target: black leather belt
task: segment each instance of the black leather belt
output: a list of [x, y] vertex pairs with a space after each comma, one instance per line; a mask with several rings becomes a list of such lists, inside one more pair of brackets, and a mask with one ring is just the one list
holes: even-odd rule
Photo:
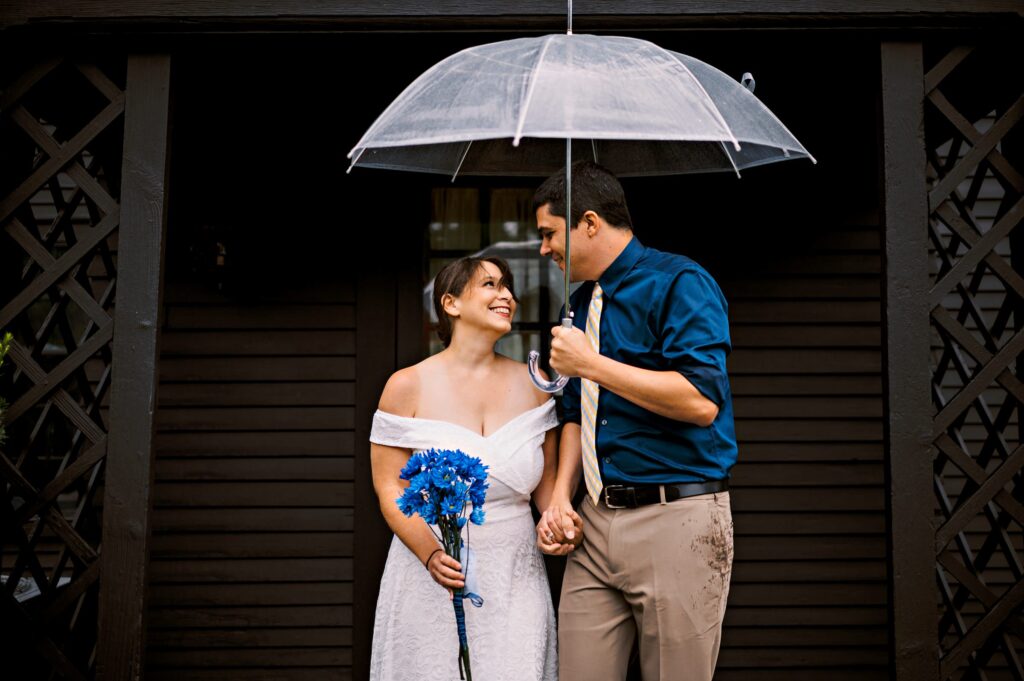
[[658, 503], [675, 501], [682, 498], [712, 493], [728, 491], [728, 480], [723, 479], [714, 481], [658, 485], [640, 485], [636, 486], [616, 485], [605, 486], [602, 491], [602, 496], [607, 507], [613, 509], [635, 508], [640, 506]]

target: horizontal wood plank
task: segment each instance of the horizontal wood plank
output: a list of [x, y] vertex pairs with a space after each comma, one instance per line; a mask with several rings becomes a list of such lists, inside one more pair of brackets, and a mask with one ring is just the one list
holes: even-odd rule
[[766, 588], [766, 583], [754, 583], [742, 582], [731, 585], [728, 600], [729, 607], [757, 606], [762, 607], [819, 606], [884, 606], [886, 602], [887, 586], [885, 581], [871, 583], [846, 582], [842, 583], [816, 583], [812, 585], [796, 583], [772, 583], [770, 588]]
[[872, 374], [852, 375], [848, 374], [814, 375], [791, 374], [787, 375], [766, 374], [730, 375], [730, 385], [734, 396], [759, 395], [778, 396], [797, 395], [840, 396], [857, 395], [872, 395], [881, 399], [882, 384], [880, 375]]
[[877, 326], [866, 324], [829, 325], [813, 324], [760, 324], [739, 322], [730, 324], [730, 336], [735, 352], [749, 348], [782, 347], [835, 348], [864, 347], [879, 350], [881, 346], [881, 332]]
[[786, 534], [820, 534], [833, 533], [839, 535], [875, 535], [884, 534], [886, 530], [884, 514], [876, 512], [858, 513], [829, 513], [823, 512], [808, 514], [796, 509], [784, 513], [761, 512], [737, 512], [733, 514], [736, 537], [765, 534], [769, 535]]
[[179, 331], [171, 329], [161, 335], [161, 351], [163, 356], [193, 356], [216, 355], [246, 356], [251, 355], [274, 356], [332, 356], [343, 355], [350, 356], [355, 354], [355, 332], [350, 330], [317, 330], [285, 331], [262, 329], [254, 331], [248, 329], [229, 331]]
[[734, 414], [737, 419], [756, 418], [871, 418], [878, 419], [882, 417], [883, 406], [879, 397], [871, 395], [822, 398], [823, 397], [776, 396], [744, 396], [734, 398]]
[[754, 463], [748, 462], [735, 467], [730, 484], [735, 487], [784, 485], [791, 486], [803, 485], [814, 486], [826, 485], [855, 486], [880, 486], [884, 484], [884, 470], [877, 462], [855, 463]]
[[745, 348], [736, 350], [728, 357], [728, 369], [731, 375], [754, 374], [766, 375], [785, 374], [877, 374], [881, 369], [881, 353], [876, 350], [848, 349], [828, 348], [830, 349], [807, 348], [798, 350], [770, 348], [770, 349]]
[[[161, 648], [165, 649], [188, 648], [236, 648], [292, 646], [290, 647], [352, 646], [352, 629], [348, 627], [289, 627], [287, 628], [249, 628], [219, 629], [215, 628], [193, 629], [163, 629], [153, 630], [148, 638], [150, 649]], [[220, 588], [216, 585], [209, 585], [214, 589]]]
[[344, 431], [292, 432], [210, 432], [201, 434], [167, 432], [156, 435], [157, 455], [226, 457], [230, 456], [251, 457], [269, 456], [274, 457], [295, 453], [310, 456], [352, 456], [355, 448], [353, 433]]
[[311, 507], [352, 506], [353, 502], [352, 482], [324, 482], [310, 481], [294, 482], [284, 481], [260, 482], [163, 482], [155, 488], [155, 506], [160, 507]]
[[170, 583], [195, 583], [210, 582], [221, 583], [244, 582], [303, 582], [352, 581], [352, 558], [300, 558], [296, 559], [257, 559], [239, 560], [219, 559], [165, 560], [155, 559], [151, 561], [151, 584]]
[[350, 357], [229, 357], [162, 357], [160, 365], [160, 382], [206, 382], [211, 383], [234, 382], [263, 382], [280, 381], [284, 382], [307, 381], [353, 381], [355, 377], [355, 360]]
[[249, 648], [225, 650], [213, 649], [182, 649], [171, 651], [153, 650], [149, 653], [147, 663], [165, 669], [181, 669], [183, 673], [190, 674], [192, 668], [231, 667], [246, 667], [260, 666], [268, 669], [305, 666], [312, 667], [341, 666], [351, 665], [352, 655], [350, 647], [333, 647], [271, 648]]
[[[260, 298], [261, 303], [315, 304], [336, 303], [355, 303], [355, 282], [349, 279], [328, 279], [307, 283], [299, 283], [288, 281], [286, 286], [279, 286], [262, 292]], [[223, 292], [209, 285], [190, 280], [172, 279], [165, 283], [164, 302], [169, 305], [238, 305]]]
[[307, 457], [294, 455], [287, 457], [269, 457], [253, 459], [241, 458], [184, 458], [180, 459], [160, 458], [156, 463], [157, 479], [161, 481], [184, 481], [188, 480], [205, 481], [282, 480], [305, 481], [353, 481], [353, 460], [349, 457]]
[[[719, 667], [723, 669], [748, 669], [750, 674], [758, 673], [765, 668], [781, 667], [790, 668], [794, 667], [847, 668], [852, 665], [883, 666], [888, 662], [888, 651], [885, 645], [880, 646], [840, 647], [829, 650], [818, 648], [790, 647], [782, 648], [734, 648], [722, 649], [719, 660]], [[833, 678], [827, 675], [822, 678]]]
[[776, 300], [768, 301], [738, 301], [730, 304], [729, 313], [730, 320], [734, 323], [752, 323], [756, 322], [772, 324], [789, 323], [801, 324], [814, 323], [880, 323], [881, 307], [878, 301], [846, 301], [824, 300], [808, 301]]
[[150, 610], [150, 626], [156, 629], [171, 627], [214, 627], [218, 628], [233, 627], [274, 627], [303, 626], [347, 627], [352, 625], [352, 606], [324, 605], [305, 606], [215, 607], [193, 607], [189, 608], [171, 607], [155, 607]]
[[825, 487], [788, 487], [780, 486], [768, 488], [749, 488], [731, 493], [731, 504], [734, 512], [780, 512], [791, 511], [797, 508], [809, 514], [834, 511], [885, 511], [883, 490], [868, 488]]
[[850, 606], [846, 607], [742, 607], [727, 607], [724, 625], [727, 629], [734, 627], [750, 627], [829, 626], [857, 627], [870, 626], [887, 626], [887, 612], [885, 607]]
[[264, 330], [291, 329], [354, 329], [355, 316], [353, 304], [330, 304], [314, 305], [292, 304], [265, 304], [248, 306], [236, 305], [212, 306], [173, 306], [167, 311], [166, 327], [176, 330], [216, 330], [239, 329]]
[[739, 465], [756, 462], [815, 461], [883, 461], [884, 449], [882, 442], [844, 442], [840, 441], [823, 443], [811, 442], [756, 442], [740, 438], [740, 452]]
[[[153, 586], [150, 591], [150, 607], [181, 606], [252, 606], [345, 605], [352, 604], [352, 582], [275, 583], [230, 584], [166, 584]], [[287, 645], [283, 643], [265, 642], [264, 645]], [[331, 638], [338, 637], [335, 632]]]
[[204, 508], [161, 508], [154, 511], [154, 531], [158, 533], [185, 532], [214, 532], [225, 533], [262, 531], [267, 532], [284, 531], [307, 532], [322, 532], [326, 531], [351, 532], [354, 528], [354, 510], [350, 508], [222, 508], [213, 513]]
[[321, 406], [355, 406], [354, 381], [327, 382], [319, 381], [301, 382], [233, 383], [163, 383], [159, 392], [160, 408], [193, 406], [226, 407], [298, 407]]
[[[272, 668], [256, 667], [236, 668], [188, 669], [187, 674], [189, 681], [322, 681], [327, 678], [333, 681], [353, 681], [351, 667], [346, 666], [287, 668]], [[150, 667], [146, 673], [146, 681], [182, 681], [182, 669], [160, 669]]]
[[723, 635], [722, 648], [764, 647], [781, 649], [792, 648], [819, 647], [830, 649], [837, 646], [850, 647], [875, 647], [887, 645], [887, 633], [884, 627], [845, 628], [841, 630], [827, 627], [780, 627], [776, 628], [758, 627], [732, 627]]
[[349, 532], [251, 532], [222, 535], [213, 533], [193, 534], [176, 533], [172, 534], [162, 533], [154, 536], [151, 543], [152, 558], [199, 559], [305, 558], [353, 557], [353, 534]]
[[226, 407], [166, 408], [159, 410], [156, 421], [158, 431], [253, 431], [339, 430], [351, 430], [354, 426], [354, 407], [260, 407], [247, 406], [243, 407]]

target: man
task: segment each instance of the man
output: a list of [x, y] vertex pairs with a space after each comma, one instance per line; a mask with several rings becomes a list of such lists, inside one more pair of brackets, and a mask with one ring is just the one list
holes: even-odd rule
[[[569, 554], [559, 608], [559, 681], [623, 680], [635, 637], [639, 636], [640, 664], [644, 680], [711, 681], [718, 654], [733, 557], [732, 523], [727, 480], [737, 456], [730, 391], [725, 364], [730, 347], [726, 302], [713, 278], [692, 259], [644, 247], [635, 237], [621, 185], [611, 173], [594, 163], [573, 164], [572, 200], [571, 279], [585, 282], [572, 296], [573, 330], [553, 329], [551, 367], [560, 374], [574, 377], [564, 389], [565, 424], [562, 433], [555, 495], [538, 526], [538, 545], [548, 554]], [[546, 180], [533, 197], [542, 251], [565, 269], [565, 171]], [[584, 537], [573, 531], [571, 501], [582, 470], [587, 494], [579, 508]]]

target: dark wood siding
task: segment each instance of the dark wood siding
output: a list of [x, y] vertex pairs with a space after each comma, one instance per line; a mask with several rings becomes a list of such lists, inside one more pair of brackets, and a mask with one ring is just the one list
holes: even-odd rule
[[162, 349], [147, 660], [147, 679], [306, 679], [347, 678], [351, 660], [353, 510], [352, 505], [355, 347], [354, 282], [345, 280], [241, 303], [201, 287], [179, 283], [168, 286]]
[[729, 360], [740, 452], [732, 493], [736, 540], [736, 559], [718, 675], [720, 680], [887, 679], [887, 577], [882, 383], [879, 230], [874, 224], [840, 226], [812, 239], [806, 253], [777, 259], [754, 276], [722, 282], [729, 296], [734, 352]]
[[[735, 526], [735, 562], [716, 681], [858, 681], [888, 678], [889, 653], [882, 334], [882, 264], [874, 101], [878, 89], [877, 46], [850, 39], [827, 45], [811, 41], [799, 47], [763, 44], [746, 55], [730, 53], [729, 46], [700, 50], [701, 57], [732, 74], [755, 68], [759, 95], [819, 160], [818, 164], [792, 162], [746, 171], [741, 179], [724, 176], [631, 179], [624, 183], [637, 233], [645, 245], [690, 256], [710, 270], [727, 297], [734, 350], [728, 361], [740, 451], [731, 492]], [[850, 58], [844, 62], [807, 59], [807, 53], [827, 54], [839, 48]], [[844, 83], [816, 91], [813, 105], [807, 104], [807, 83]], [[826, 128], [819, 117], [824, 110], [832, 117]]]

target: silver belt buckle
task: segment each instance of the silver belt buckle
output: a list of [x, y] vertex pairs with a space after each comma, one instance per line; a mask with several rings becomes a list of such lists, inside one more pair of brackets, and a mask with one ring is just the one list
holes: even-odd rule
[[613, 488], [617, 490], [626, 488], [624, 485], [608, 485], [603, 488], [604, 499], [606, 506], [610, 509], [622, 509], [629, 508], [625, 505], [615, 505], [610, 502], [608, 492]]

